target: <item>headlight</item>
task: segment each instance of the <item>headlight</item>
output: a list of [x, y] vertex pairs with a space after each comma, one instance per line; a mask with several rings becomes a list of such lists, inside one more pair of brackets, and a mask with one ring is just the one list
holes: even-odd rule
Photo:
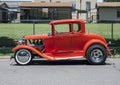
[[27, 43], [26, 42], [26, 40], [25, 42], [24, 37], [22, 37], [18, 42], [19, 45]]

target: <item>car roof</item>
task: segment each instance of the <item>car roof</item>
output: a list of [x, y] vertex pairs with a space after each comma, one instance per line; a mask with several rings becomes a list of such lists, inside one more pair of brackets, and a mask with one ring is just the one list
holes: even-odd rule
[[84, 23], [84, 20], [78, 19], [64, 19], [62, 20], [58, 20], [52, 21], [49, 23], [50, 25], [54, 24], [58, 24], [71, 23]]

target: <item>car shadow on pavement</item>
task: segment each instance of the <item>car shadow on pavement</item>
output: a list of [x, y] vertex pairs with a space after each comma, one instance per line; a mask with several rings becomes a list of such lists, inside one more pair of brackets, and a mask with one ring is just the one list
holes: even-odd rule
[[89, 65], [88, 61], [86, 60], [62, 60], [54, 61], [40, 60], [36, 60], [32, 62], [31, 65]]
[[[27, 65], [28, 66], [36, 66], [37, 65], [46, 66], [50, 65], [48, 66], [59, 65], [88, 65], [95, 66], [97, 65], [92, 65], [86, 60], [61, 60], [55, 61], [41, 60], [33, 60], [31, 64]], [[104, 63], [106, 64], [102, 64], [105, 65], [112, 65], [109, 63]], [[14, 66], [19, 66], [21, 65], [14, 64]]]

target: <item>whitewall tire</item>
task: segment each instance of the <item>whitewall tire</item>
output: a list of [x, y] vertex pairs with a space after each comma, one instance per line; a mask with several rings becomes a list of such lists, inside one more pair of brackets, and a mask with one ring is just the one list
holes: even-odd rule
[[26, 65], [31, 63], [32, 59], [32, 54], [29, 50], [25, 49], [21, 49], [16, 52], [14, 58], [15, 56], [15, 60], [17, 64], [22, 65]]

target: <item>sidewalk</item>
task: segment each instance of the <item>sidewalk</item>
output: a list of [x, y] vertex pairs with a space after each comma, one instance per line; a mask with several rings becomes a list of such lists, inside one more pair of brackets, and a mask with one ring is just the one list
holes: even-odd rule
[[10, 59], [11, 56], [0, 56], [0, 59]]

